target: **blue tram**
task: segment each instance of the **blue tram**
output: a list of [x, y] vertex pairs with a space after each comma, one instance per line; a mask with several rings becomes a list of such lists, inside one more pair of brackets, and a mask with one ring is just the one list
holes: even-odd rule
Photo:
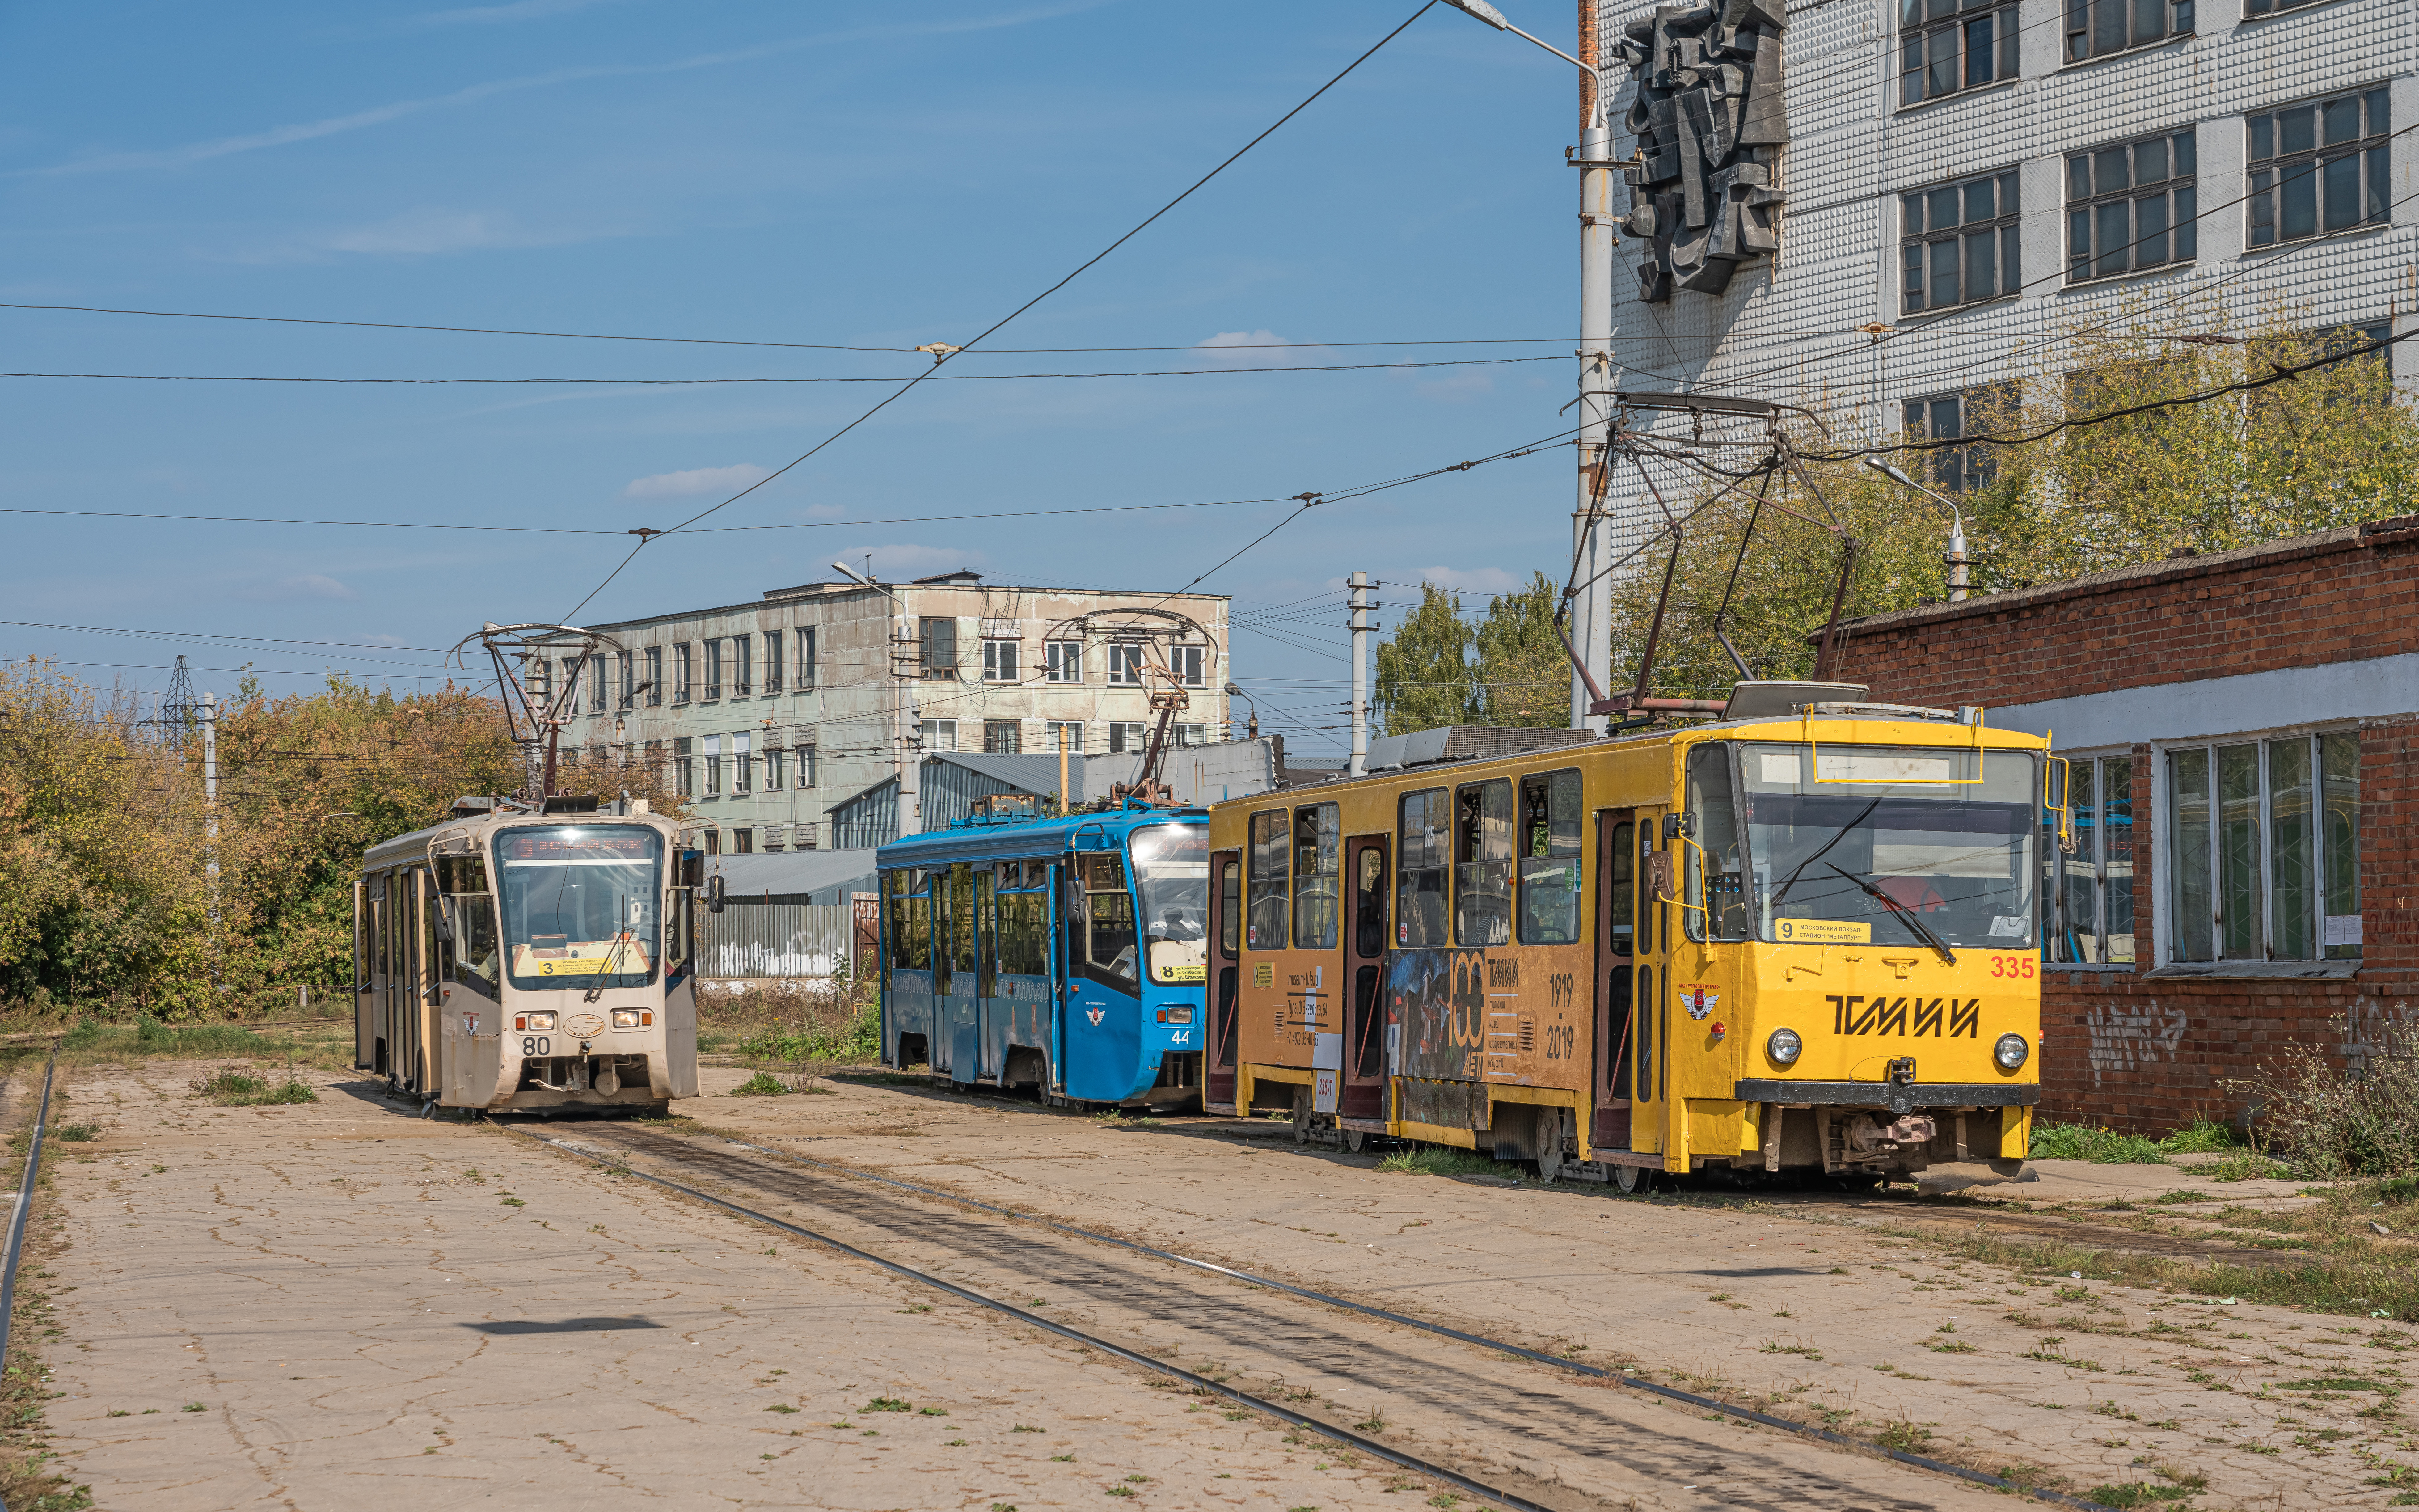
[[1028, 813], [981, 814], [944, 831], [906, 838], [881, 848], [883, 1061], [900, 1069], [922, 1063], [960, 1083], [1033, 1089], [1046, 1102], [1173, 1107], [1200, 1099], [1209, 911], [1207, 811], [1137, 806], [1043, 819]]

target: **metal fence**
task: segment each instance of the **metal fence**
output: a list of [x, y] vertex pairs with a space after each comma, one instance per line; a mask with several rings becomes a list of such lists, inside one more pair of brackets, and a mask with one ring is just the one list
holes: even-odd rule
[[698, 909], [700, 941], [699, 975], [715, 979], [826, 976], [850, 953], [854, 914], [852, 906], [745, 903], [732, 899], [718, 915]]

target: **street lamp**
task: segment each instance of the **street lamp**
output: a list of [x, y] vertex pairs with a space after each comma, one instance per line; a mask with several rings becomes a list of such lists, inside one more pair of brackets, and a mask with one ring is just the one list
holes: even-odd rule
[[[1245, 699], [1250, 708], [1250, 713], [1246, 735], [1246, 739], [1257, 739], [1259, 730], [1256, 701], [1239, 685], [1231, 681], [1225, 685], [1223, 691], [1228, 698], [1240, 697]], [[1228, 720], [1231, 727], [1231, 713]]]
[[1952, 516], [1952, 531], [1945, 559], [1949, 602], [1962, 602], [1967, 598], [1969, 583], [1967, 544], [1960, 507], [1954, 500], [1917, 482], [1901, 470], [1878, 457], [1866, 457], [1867, 465], [1901, 485], [1930, 496], [1949, 508]]
[[1516, 27], [1489, 0], [1446, 0], [1447, 4], [1488, 26], [1518, 36], [1583, 70], [1589, 81], [1587, 117], [1571, 165], [1580, 169], [1581, 291], [1577, 496], [1571, 529], [1576, 581], [1587, 584], [1575, 605], [1575, 666], [1571, 681], [1569, 724], [1585, 729], [1593, 717], [1590, 668], [1610, 669], [1610, 544], [1601, 541], [1602, 471], [1608, 464], [1611, 406], [1612, 282], [1613, 239], [1618, 219], [1612, 206], [1611, 131], [1607, 116], [1608, 88], [1590, 42], [1582, 40], [1583, 57], [1574, 56]]

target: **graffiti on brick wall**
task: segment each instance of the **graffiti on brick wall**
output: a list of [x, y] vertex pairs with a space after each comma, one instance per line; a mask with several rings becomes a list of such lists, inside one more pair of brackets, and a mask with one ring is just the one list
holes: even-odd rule
[[2172, 1059], [2187, 1030], [2188, 1019], [2183, 1010], [2164, 1010], [2154, 997], [2147, 1009], [2126, 1009], [2111, 1004], [2085, 1008], [2084, 1022], [2088, 1042], [2087, 1056], [2096, 1088], [2102, 1086], [2106, 1075], [2134, 1073], [2152, 1062]]
[[1736, 268], [1776, 251], [1783, 192], [1778, 181], [1779, 154], [1788, 139], [1782, 76], [1782, 34], [1786, 25], [1785, 0], [1720, 0], [1719, 5], [1658, 5], [1651, 18], [1629, 23], [1617, 45], [1637, 87], [1625, 123], [1636, 142], [1635, 161], [1626, 168], [1633, 207], [1622, 224], [1626, 235], [1647, 241], [1651, 253], [1639, 269], [1642, 302], [1669, 302], [1675, 287], [1717, 296], [1726, 288]]
[[2356, 997], [2346, 1014], [2335, 1022], [2344, 1036], [2335, 1050], [2352, 1072], [2365, 1075], [2380, 1057], [2409, 1054], [2413, 1040], [2414, 1017], [2409, 1001], [2397, 999], [2388, 1003], [2364, 995]]

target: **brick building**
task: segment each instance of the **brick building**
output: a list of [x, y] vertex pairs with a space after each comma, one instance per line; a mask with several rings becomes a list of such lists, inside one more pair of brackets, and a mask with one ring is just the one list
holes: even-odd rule
[[2237, 1123], [2257, 1113], [2245, 1093], [2226, 1088], [2289, 1040], [2321, 1043], [2356, 1061], [2380, 1017], [2407, 1018], [2419, 995], [2419, 516], [2227, 551], [2169, 560], [2031, 589], [1851, 621], [1839, 674], [1894, 702], [1986, 705], [1989, 723], [2046, 734], [2072, 763], [2077, 853], [2047, 847], [2043, 1016], [2044, 1113], [2159, 1132], [2202, 1114]]

